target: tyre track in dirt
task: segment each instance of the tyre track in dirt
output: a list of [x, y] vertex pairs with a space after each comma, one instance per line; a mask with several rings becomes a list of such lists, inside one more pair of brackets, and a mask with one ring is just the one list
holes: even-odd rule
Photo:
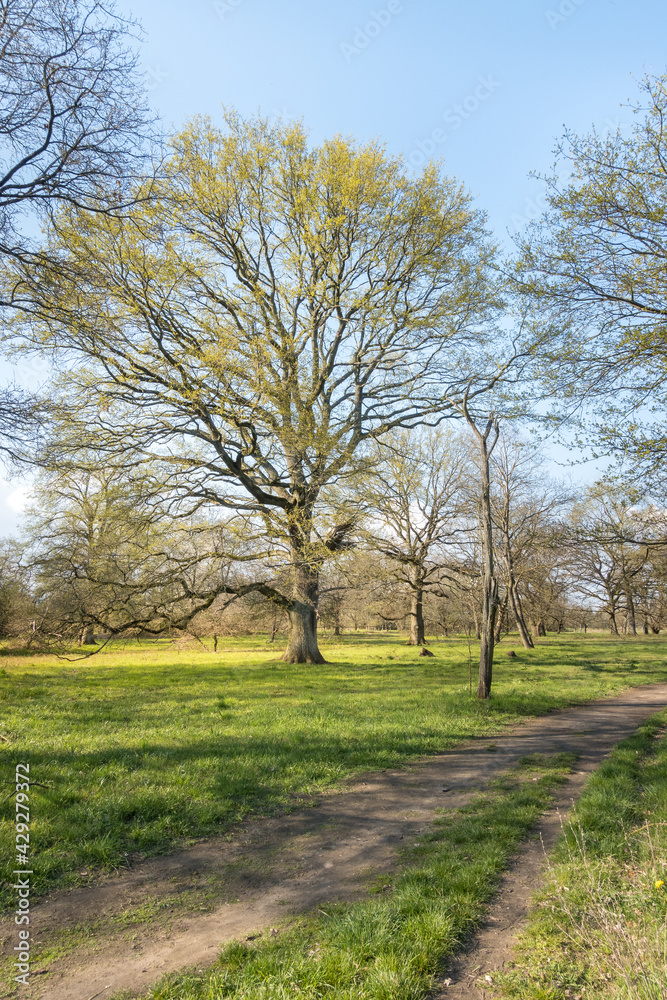
[[600, 763], [588, 760], [583, 767], [580, 760], [576, 766], [577, 770], [558, 788], [551, 808], [540, 818], [528, 840], [523, 844], [507, 870], [480, 929], [472, 936], [465, 947], [448, 965], [446, 976], [431, 996], [431, 1000], [487, 1000], [493, 993], [491, 983], [484, 978], [506, 966], [512, 959], [513, 949], [518, 936], [526, 926], [534, 894], [542, 885], [547, 865], [548, 852], [557, 842], [571, 809], [581, 794], [587, 779]]
[[[394, 869], [400, 842], [417, 836], [442, 808], [457, 809], [525, 754], [571, 752], [579, 755], [576, 772], [558, 792], [558, 808], [566, 810], [578, 796], [586, 778], [617, 743], [632, 733], [645, 719], [667, 705], [667, 683], [634, 688], [616, 697], [550, 713], [495, 736], [464, 744], [404, 768], [363, 775], [341, 791], [323, 796], [320, 805], [280, 817], [247, 822], [233, 841], [210, 839], [168, 856], [146, 861], [97, 885], [58, 895], [32, 907], [33, 940], [47, 942], [52, 935], [85, 922], [106, 921], [98, 939], [76, 947], [69, 955], [49, 963], [47, 975], [32, 975], [30, 987], [19, 992], [27, 1000], [102, 1000], [125, 988], [140, 994], [167, 973], [189, 968], [202, 969], [216, 960], [220, 945], [231, 939], [248, 937], [329, 901], [365, 898], [369, 879]], [[482, 997], [473, 981], [506, 959], [516, 929], [527, 912], [530, 897], [539, 884], [543, 857], [540, 840], [531, 840], [510, 870], [477, 943], [447, 976], [453, 980], [437, 997]], [[119, 930], [112, 917], [152, 902], [168, 912], [173, 897], [173, 917]], [[206, 889], [215, 897], [206, 913], [180, 907], [177, 897], [183, 890], [201, 899]], [[16, 932], [10, 917], [0, 924], [3, 955], [11, 955]], [[554, 809], [545, 818], [545, 840], [556, 837], [561, 827]]]

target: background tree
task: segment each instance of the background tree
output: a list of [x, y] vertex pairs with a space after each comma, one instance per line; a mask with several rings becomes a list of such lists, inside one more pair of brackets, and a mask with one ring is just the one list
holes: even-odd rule
[[493, 483], [491, 494], [492, 515], [497, 537], [497, 550], [502, 568], [508, 602], [523, 645], [528, 649], [534, 645], [525, 616], [523, 603], [529, 578], [536, 579], [535, 564], [540, 562], [540, 579], [544, 583], [544, 560], [536, 559], [538, 549], [543, 545], [556, 514], [564, 510], [570, 498], [561, 485], [550, 481], [536, 450], [528, 447], [518, 440], [502, 435], [491, 459], [491, 472]]
[[[29, 546], [25, 557], [32, 571], [40, 635], [68, 643], [77, 639], [80, 645], [92, 645], [96, 632], [115, 634], [131, 631], [158, 634], [170, 628], [184, 629], [193, 617], [209, 609], [217, 597], [220, 578], [233, 580], [240, 596], [249, 591], [243, 587], [243, 548], [249, 545], [232, 536], [224, 523], [213, 524], [178, 515], [146, 496], [146, 479], [135, 470], [108, 466], [87, 471], [68, 469], [43, 474], [34, 489], [35, 506], [28, 519]], [[234, 568], [224, 553], [229, 548], [235, 549]]]
[[387, 438], [379, 450], [377, 470], [371, 487], [363, 492], [379, 529], [372, 542], [393, 564], [393, 577], [405, 586], [409, 594], [409, 644], [425, 645], [424, 599], [426, 594], [442, 591], [444, 548], [460, 536], [462, 529], [460, 520], [463, 509], [463, 485], [466, 463], [466, 457], [459, 441], [449, 432], [437, 428], [419, 431], [401, 432]]
[[608, 616], [611, 632], [618, 635], [621, 615], [623, 630], [636, 635], [638, 614], [642, 611], [647, 622], [649, 605], [655, 608], [657, 594], [652, 594], [651, 580], [657, 586], [655, 568], [659, 571], [664, 554], [664, 514], [650, 508], [643, 510], [634, 506], [630, 498], [615, 485], [602, 481], [589, 489], [584, 500], [576, 506], [573, 517], [572, 552], [571, 557], [579, 591], [598, 602]]
[[482, 608], [481, 612], [479, 677], [477, 697], [481, 699], [488, 698], [491, 690], [496, 618], [498, 609], [498, 582], [495, 570], [492, 508], [491, 503], [491, 457], [498, 440], [500, 431], [497, 417], [492, 411], [483, 430], [479, 429], [469, 405], [469, 394], [465, 391], [461, 403], [461, 411], [473, 434], [478, 450], [476, 463], [479, 473], [478, 511], [481, 560]]
[[[83, 205], [94, 212], [120, 208], [129, 196], [128, 185], [142, 172], [153, 135], [153, 118], [146, 108], [134, 45], [139, 26], [115, 13], [113, 4], [82, 0], [2, 0], [0, 7], [0, 262], [15, 258], [25, 259], [38, 252], [26, 226], [27, 216], [39, 219], [64, 203]], [[16, 387], [0, 388], [0, 449], [16, 458], [35, 451], [35, 438], [46, 415], [36, 396]], [[11, 282], [2, 297], [5, 305], [12, 302]]]
[[36, 612], [31, 587], [30, 571], [25, 560], [24, 546], [11, 539], [1, 539], [0, 544], [0, 638], [20, 637], [24, 641], [30, 641], [33, 636]]
[[[486, 359], [481, 325], [496, 307], [489, 271], [494, 251], [467, 193], [431, 165], [414, 181], [376, 143], [363, 147], [339, 138], [310, 149], [302, 126], [243, 121], [229, 113], [226, 133], [201, 119], [176, 139], [164, 182], [149, 205], [138, 205], [124, 219], [76, 210], [61, 216], [44, 267], [25, 268], [15, 283], [15, 297], [34, 320], [22, 331], [28, 341], [67, 358], [61, 377], [62, 396], [76, 413], [69, 426], [70, 451], [91, 440], [120, 465], [128, 450], [169, 467], [161, 489], [180, 508], [234, 510], [269, 552], [255, 585], [288, 613], [291, 625], [286, 659], [291, 662], [321, 662], [316, 636], [319, 577], [324, 560], [346, 545], [352, 523], [343, 488], [364, 464], [364, 449], [393, 430], [441, 420], [465, 373], [471, 398], [499, 377], [497, 362]], [[221, 592], [235, 593], [233, 584], [220, 582]], [[288, 569], [289, 588], [276, 581]]]
[[663, 207], [667, 198], [667, 77], [647, 77], [642, 84], [640, 100], [633, 107], [636, 119], [629, 133], [568, 135], [558, 149], [558, 161], [553, 176], [544, 178], [549, 208], [521, 242], [522, 257], [518, 286], [537, 304], [546, 333], [540, 352], [548, 387], [561, 415], [577, 411], [585, 399], [595, 407], [593, 443], [619, 456], [629, 477], [642, 492], [652, 489], [665, 493], [664, 459], [667, 359], [663, 345], [667, 310], [667, 221]]
[[369, 621], [368, 610], [368, 594], [379, 575], [385, 577], [370, 553], [354, 547], [327, 561], [324, 566], [320, 589], [320, 598], [318, 610], [319, 623], [338, 635], [347, 629], [358, 625], [367, 626]]
[[569, 571], [569, 554], [561, 523], [549, 523], [537, 533], [529, 554], [529, 567], [523, 579], [525, 594], [523, 606], [526, 611], [533, 639], [545, 636], [549, 630], [560, 632], [575, 621], [576, 606], [572, 602], [577, 596], [572, 587], [572, 580]]

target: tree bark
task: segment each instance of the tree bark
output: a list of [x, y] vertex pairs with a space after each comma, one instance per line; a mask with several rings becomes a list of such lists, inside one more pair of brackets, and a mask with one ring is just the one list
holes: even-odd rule
[[512, 610], [522, 643], [525, 649], [529, 649], [534, 648], [534, 643], [526, 625], [523, 613], [520, 597], [518, 590], [517, 585], [512, 573], [510, 573], [509, 598]]
[[94, 625], [87, 625], [82, 628], [79, 639], [79, 646], [88, 645], [95, 645], [94, 630]]
[[410, 622], [410, 636], [408, 644], [423, 646], [425, 643], [425, 632], [423, 612], [423, 583], [418, 577], [414, 577], [411, 581], [411, 599]]
[[286, 663], [322, 664], [326, 662], [319, 650], [317, 639], [317, 607], [319, 591], [319, 572], [306, 564], [301, 553], [293, 550], [294, 567], [293, 572], [293, 600], [287, 609], [289, 618], [289, 631], [287, 648], [282, 658]]
[[[499, 428], [497, 419], [492, 412], [489, 416], [484, 432], [480, 432], [468, 410], [466, 392], [462, 404], [462, 412], [476, 437], [480, 448], [481, 493], [479, 510], [482, 557], [482, 591], [483, 595], [480, 646], [479, 677], [477, 695], [479, 699], [489, 698], [491, 690], [495, 629], [498, 601], [498, 583], [494, 572], [493, 527], [490, 492], [490, 456], [498, 440]], [[489, 446], [489, 440], [493, 431], [493, 440]]]

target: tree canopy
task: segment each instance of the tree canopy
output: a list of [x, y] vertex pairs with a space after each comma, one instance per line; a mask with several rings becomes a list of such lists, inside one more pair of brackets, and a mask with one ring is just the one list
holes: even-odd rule
[[[90, 0], [4, 0], [0, 7], [0, 259], [28, 259], [41, 251], [26, 222], [30, 216], [42, 219], [64, 204], [83, 205], [93, 211], [119, 210], [131, 196], [129, 189], [144, 170], [153, 135], [153, 116], [146, 106], [135, 46], [139, 31], [137, 24], [116, 14], [113, 4]], [[14, 387], [0, 388], [0, 451], [18, 460], [34, 454], [34, 440], [46, 416], [35, 395]], [[5, 308], [12, 303], [11, 284], [0, 301]]]
[[48, 211], [63, 201], [101, 211], [122, 203], [128, 181], [141, 175], [152, 130], [152, 115], [147, 111], [134, 46], [139, 26], [115, 13], [113, 5], [90, 0], [4, 0], [0, 13], [0, 254], [24, 254], [27, 238], [16, 227], [26, 209]]
[[559, 148], [555, 174], [545, 179], [549, 208], [521, 242], [520, 288], [539, 308], [551, 335], [541, 348], [542, 372], [561, 412], [578, 410], [584, 400], [593, 403], [596, 443], [620, 457], [631, 456], [634, 480], [651, 478], [653, 484], [664, 490], [664, 476], [660, 468], [667, 438], [664, 416], [667, 361], [665, 342], [667, 271], [667, 77], [645, 78], [640, 99], [633, 107], [635, 121], [627, 133], [620, 126], [613, 134], [568, 135]]
[[[179, 136], [153, 195], [120, 218], [71, 208], [58, 216], [45, 262], [22, 268], [13, 276], [13, 300], [27, 318], [20, 331], [30, 344], [61, 359], [60, 393], [72, 409], [60, 451], [72, 460], [86, 442], [114, 460], [129, 454], [160, 463], [159, 493], [182, 512], [207, 507], [235, 512], [262, 555], [256, 583], [289, 613], [292, 626], [287, 659], [319, 661], [316, 630], [319, 570], [324, 559], [347, 544], [353, 520], [342, 486], [363, 467], [370, 443], [397, 428], [440, 422], [466, 387], [471, 400], [500, 377], [500, 364], [488, 355], [485, 333], [498, 305], [492, 270], [495, 250], [467, 193], [432, 164], [415, 180], [375, 142], [363, 146], [339, 136], [313, 149], [302, 126], [246, 121], [229, 112], [224, 131], [199, 118]], [[287, 567], [291, 583], [287, 589], [275, 583]]]

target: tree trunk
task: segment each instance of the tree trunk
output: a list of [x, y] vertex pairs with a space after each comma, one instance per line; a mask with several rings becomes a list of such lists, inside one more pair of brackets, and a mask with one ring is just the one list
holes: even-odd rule
[[319, 650], [317, 640], [317, 620], [316, 609], [311, 605], [295, 601], [288, 612], [290, 625], [289, 631], [288, 646], [282, 658], [286, 663], [295, 663], [322, 664], [326, 662]]
[[534, 648], [534, 643], [526, 625], [516, 582], [512, 574], [510, 574], [509, 597], [512, 610], [522, 643], [525, 649], [529, 649]]
[[543, 619], [539, 618], [541, 619], [534, 620], [531, 624], [532, 637], [533, 639], [547, 636], [546, 635], [546, 630], [545, 625]]
[[489, 697], [491, 689], [493, 658], [495, 639], [494, 630], [497, 607], [498, 586], [495, 577], [489, 576], [484, 579], [484, 591], [482, 611], [482, 619], [480, 645], [480, 655], [479, 678], [477, 693], [478, 699], [485, 699]]
[[[470, 415], [464, 401], [464, 415], [476, 435], [480, 448], [481, 487], [480, 512], [481, 543], [483, 564], [482, 575], [482, 591], [483, 595], [480, 648], [479, 677], [477, 695], [479, 699], [489, 698], [491, 690], [495, 629], [498, 601], [498, 583], [494, 573], [493, 528], [490, 493], [490, 457], [499, 435], [498, 422], [492, 413], [489, 417], [484, 433], [479, 431]], [[495, 436], [489, 448], [489, 440], [492, 430]]]
[[289, 624], [288, 646], [282, 658], [287, 663], [322, 664], [326, 662], [319, 651], [317, 639], [317, 606], [319, 591], [319, 575], [316, 569], [309, 567], [304, 561], [300, 552], [293, 551], [293, 601], [288, 608]]
[[499, 644], [501, 640], [501, 634], [503, 626], [506, 622], [506, 613], [508, 601], [508, 595], [506, 590], [503, 600], [502, 605], [500, 605], [497, 612], [494, 636], [494, 644]]
[[95, 645], [94, 626], [89, 624], [82, 627], [79, 638], [79, 646], [88, 645]]
[[423, 646], [425, 643], [425, 633], [423, 611], [423, 585], [421, 580], [415, 576], [411, 582], [410, 636], [407, 644]]
[[625, 588], [627, 609], [626, 616], [626, 630], [635, 635], [637, 634], [635, 608], [631, 585], [627, 581]]
[[508, 485], [503, 506], [502, 517], [502, 525], [504, 544], [504, 551], [507, 574], [507, 590], [505, 598], [505, 607], [509, 597], [509, 602], [523, 646], [527, 649], [535, 648], [524, 618], [520, 595], [515, 574], [510, 527], [510, 494]]

